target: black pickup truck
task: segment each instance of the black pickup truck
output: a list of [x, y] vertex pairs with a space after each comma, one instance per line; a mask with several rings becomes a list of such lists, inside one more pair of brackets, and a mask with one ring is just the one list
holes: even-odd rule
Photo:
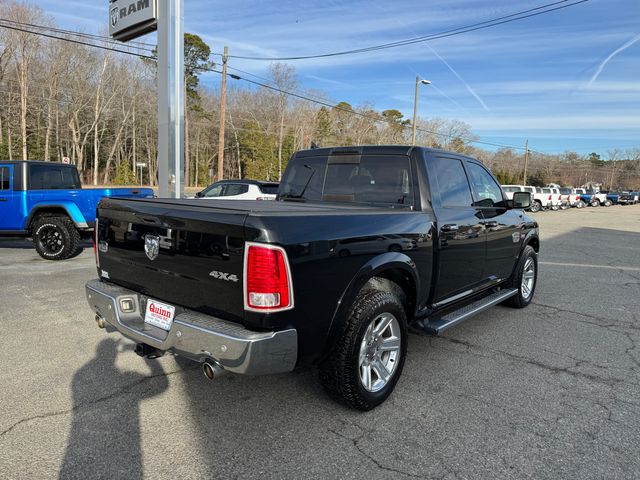
[[210, 379], [226, 372], [261, 374], [287, 372], [302, 364], [318, 364], [322, 384], [331, 395], [357, 409], [368, 410], [383, 402], [395, 388], [406, 357], [408, 327], [436, 334], [500, 302], [523, 308], [532, 300], [537, 280], [538, 224], [523, 212], [530, 204], [529, 193], [518, 192], [508, 201], [491, 173], [477, 160], [446, 151], [405, 146], [366, 146], [317, 149], [297, 152], [287, 166], [276, 201], [213, 201], [153, 199], [102, 199], [98, 208], [96, 255], [99, 279], [86, 283], [86, 297], [100, 327], [118, 331], [137, 343], [136, 353], [153, 358], [169, 351], [202, 363], [204, 373]]

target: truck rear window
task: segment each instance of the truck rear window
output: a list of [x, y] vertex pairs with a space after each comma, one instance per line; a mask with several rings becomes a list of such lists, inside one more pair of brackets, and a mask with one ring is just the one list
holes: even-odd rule
[[408, 206], [413, 204], [412, 184], [409, 157], [405, 156], [367, 155], [354, 157], [344, 156], [339, 160], [317, 157], [293, 159], [290, 163], [281, 184], [280, 193], [281, 198], [302, 196], [306, 200], [319, 201], [369, 203], [394, 206]]
[[266, 194], [270, 194], [274, 195], [278, 193], [279, 185], [280, 184], [275, 183], [273, 184], [260, 184], [259, 187], [261, 193]]
[[53, 165], [29, 165], [29, 189], [34, 190], [63, 189], [81, 189], [81, 184], [80, 179], [77, 171], [75, 167], [52, 164]]

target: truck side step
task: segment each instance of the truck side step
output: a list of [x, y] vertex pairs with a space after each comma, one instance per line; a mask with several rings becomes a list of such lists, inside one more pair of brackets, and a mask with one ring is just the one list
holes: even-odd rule
[[457, 310], [451, 312], [439, 318], [432, 321], [423, 323], [422, 328], [428, 333], [435, 335], [439, 334], [459, 323], [475, 315], [480, 313], [497, 304], [519, 293], [517, 289], [504, 289], [480, 299]]

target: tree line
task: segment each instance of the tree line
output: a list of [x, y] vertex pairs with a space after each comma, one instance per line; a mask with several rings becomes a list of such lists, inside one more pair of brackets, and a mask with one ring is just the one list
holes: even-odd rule
[[[0, 158], [60, 161], [66, 156], [75, 164], [86, 184], [157, 184], [157, 106], [156, 65], [154, 61], [29, 33], [0, 27]], [[278, 180], [291, 154], [312, 144], [320, 146], [368, 144], [408, 144], [411, 139], [411, 120], [396, 108], [380, 111], [370, 104], [352, 105], [346, 101], [335, 102], [323, 92], [303, 90], [294, 68], [287, 64], [275, 63], [268, 70], [268, 88], [232, 81], [228, 83], [224, 151], [224, 177]], [[606, 161], [596, 152], [583, 156], [571, 151], [553, 155], [529, 152], [527, 176], [524, 180], [525, 151], [513, 148], [503, 148], [493, 151], [480, 148], [470, 126], [463, 121], [435, 118], [418, 118], [417, 144], [461, 152], [478, 158], [491, 168], [502, 183], [558, 184], [579, 186], [587, 182], [597, 182], [610, 189], [640, 187], [640, 149], [606, 151]], [[215, 66], [210, 59], [210, 47], [197, 35], [185, 34], [185, 186], [204, 186], [214, 180], [218, 162], [220, 91], [202, 86], [200, 76]], [[14, 2], [0, 3], [0, 18], [28, 24], [55, 27], [55, 22], [36, 6]], [[292, 92], [317, 101], [311, 102], [282, 92]]]

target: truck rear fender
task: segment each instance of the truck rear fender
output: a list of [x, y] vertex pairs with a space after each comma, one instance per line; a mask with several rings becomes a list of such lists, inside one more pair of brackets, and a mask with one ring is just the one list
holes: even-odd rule
[[533, 230], [532, 230], [527, 233], [527, 235], [524, 240], [522, 245], [522, 249], [524, 249], [527, 245], [531, 245], [534, 249], [537, 254], [539, 251], [539, 246], [540, 246], [538, 237]]
[[30, 229], [33, 221], [36, 217], [42, 214], [52, 215], [51, 214], [65, 215], [70, 218], [78, 229], [84, 229], [89, 228], [85, 218], [76, 204], [72, 202], [67, 202], [45, 203], [47, 202], [33, 205], [25, 223], [25, 228]]
[[518, 253], [518, 257], [514, 263], [513, 270], [511, 275], [513, 276], [513, 274], [518, 265], [518, 262], [522, 253], [526, 247], [526, 246], [531, 245], [536, 253], [539, 253], [539, 238], [536, 231], [537, 227], [536, 229], [532, 229], [527, 232], [526, 236], [523, 241], [522, 239], [520, 251]]
[[400, 252], [387, 252], [373, 258], [360, 268], [343, 293], [338, 301], [329, 326], [327, 338], [322, 357], [323, 359], [330, 351], [332, 346], [342, 330], [344, 317], [361, 291], [368, 288], [389, 291], [398, 294], [405, 307], [408, 319], [412, 319], [415, 312], [416, 299], [419, 288], [419, 277], [416, 266], [412, 259]]

